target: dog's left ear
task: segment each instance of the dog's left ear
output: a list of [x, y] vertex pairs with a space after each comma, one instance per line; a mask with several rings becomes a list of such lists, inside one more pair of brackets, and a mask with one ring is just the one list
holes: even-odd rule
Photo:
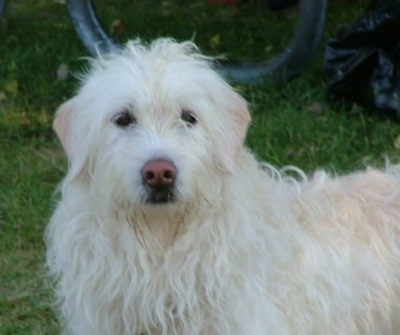
[[250, 114], [248, 110], [247, 103], [241, 96], [231, 89], [229, 89], [227, 93], [221, 97], [225, 100], [222, 103], [225, 113], [222, 127], [225, 129], [222, 139], [219, 139], [218, 144], [219, 161], [222, 165], [222, 168], [233, 173], [237, 154], [242, 149], [250, 120]]

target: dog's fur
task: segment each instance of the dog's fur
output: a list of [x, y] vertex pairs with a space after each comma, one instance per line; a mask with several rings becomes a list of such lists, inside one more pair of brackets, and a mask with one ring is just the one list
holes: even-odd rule
[[[65, 334], [84, 335], [137, 335], [141, 334], [220, 335], [266, 334], [271, 335], [343, 335], [400, 334], [400, 169], [388, 166], [384, 172], [372, 169], [342, 177], [331, 177], [323, 171], [308, 179], [299, 171], [296, 180], [266, 164], [261, 164], [242, 146], [250, 118], [246, 103], [212, 68], [210, 60], [199, 54], [192, 42], [178, 43], [168, 39], [158, 39], [149, 46], [137, 41], [131, 42], [118, 54], [94, 60], [78, 94], [59, 108], [54, 126], [69, 159], [69, 170], [61, 186], [62, 198], [49, 224], [47, 235], [47, 262], [51, 274], [57, 281], [57, 293]], [[149, 161], [164, 159], [176, 167], [176, 180], [161, 197], [143, 181], [143, 168]]]

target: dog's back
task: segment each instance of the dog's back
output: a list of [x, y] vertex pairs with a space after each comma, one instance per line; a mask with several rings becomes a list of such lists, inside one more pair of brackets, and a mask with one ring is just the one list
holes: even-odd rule
[[293, 267], [287, 282], [274, 292], [284, 291], [281, 297], [285, 297], [288, 317], [295, 326], [292, 333], [310, 334], [400, 334], [399, 314], [400, 310], [400, 182], [399, 167], [389, 167], [385, 172], [369, 169], [365, 172], [357, 173], [348, 176], [331, 178], [321, 171], [305, 184], [292, 206], [296, 229], [292, 247], [294, 255], [288, 268]]

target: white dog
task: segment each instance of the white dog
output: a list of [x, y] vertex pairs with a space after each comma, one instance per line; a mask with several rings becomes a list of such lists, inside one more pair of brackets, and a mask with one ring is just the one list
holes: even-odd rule
[[61, 186], [62, 198], [51, 220], [47, 234], [47, 259], [51, 275], [57, 279], [57, 293], [65, 334], [84, 335], [137, 335], [141, 334], [184, 335], [343, 335], [400, 335], [400, 168], [389, 167], [383, 172], [371, 170], [333, 179], [321, 171], [308, 181], [301, 171], [297, 182], [267, 165], [260, 165], [243, 146], [249, 115], [245, 101], [212, 69], [210, 59], [200, 55], [192, 42], [178, 43], [168, 39], [160, 39], [147, 46], [138, 41], [130, 42], [121, 53], [94, 60], [78, 94], [59, 108], [54, 126], [69, 159], [69, 170]]

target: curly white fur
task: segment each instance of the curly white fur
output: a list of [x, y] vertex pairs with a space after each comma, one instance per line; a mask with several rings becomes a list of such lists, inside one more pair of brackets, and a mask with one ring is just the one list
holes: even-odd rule
[[[168, 39], [160, 39], [147, 46], [138, 41], [131, 42], [120, 54], [94, 60], [77, 95], [60, 107], [55, 122], [55, 128], [69, 158], [69, 170], [61, 186], [62, 198], [50, 222], [47, 233], [47, 262], [50, 273], [57, 281], [56, 291], [65, 334], [84, 335], [137, 335], [141, 334], [214, 335], [272, 334], [281, 335], [399, 335], [400, 330], [400, 168], [388, 167], [385, 171], [369, 170], [342, 177], [332, 177], [320, 171], [308, 180], [302, 171], [293, 169], [299, 176], [296, 181], [268, 165], [258, 163], [242, 145], [250, 117], [244, 100], [214, 72], [208, 59], [200, 55], [192, 42], [178, 43]], [[176, 166], [177, 174], [174, 189], [174, 201], [159, 204], [145, 202], [148, 192], [140, 175], [145, 162], [158, 158], [168, 159]], [[122, 110], [131, 114], [133, 121], [126, 127], [117, 126], [114, 119]], [[182, 119], [181, 111], [191, 111], [198, 123], [190, 125]]]

